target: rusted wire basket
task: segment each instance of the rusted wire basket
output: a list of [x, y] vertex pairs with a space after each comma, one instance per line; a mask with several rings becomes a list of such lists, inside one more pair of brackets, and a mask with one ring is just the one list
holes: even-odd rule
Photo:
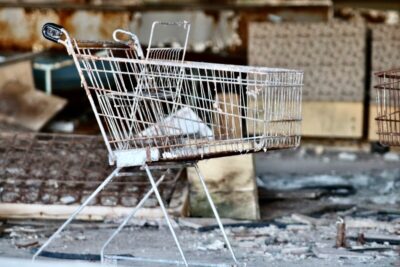
[[[300, 142], [301, 120], [301, 100], [303, 80], [303, 71], [293, 70], [184, 61], [190, 25], [186, 22], [154, 22], [145, 57], [136, 34], [117, 29], [113, 34], [114, 42], [80, 41], [70, 37], [67, 31], [60, 26], [50, 23], [43, 26], [43, 34], [47, 39], [64, 45], [73, 58], [94, 113], [109, 153], [110, 164], [116, 164], [116, 169], [104, 181], [34, 255], [34, 260], [76, 216], [114, 177], [123, 175], [122, 168], [138, 166], [146, 170], [152, 188], [142, 199], [104, 244], [100, 253], [102, 262], [106, 260], [138, 260], [149, 261], [154, 260], [105, 254], [105, 249], [115, 237], [141, 207], [151, 194], [155, 194], [174, 240], [181, 255], [182, 261], [167, 261], [174, 265], [179, 264], [189, 266], [188, 262], [173, 228], [162, 198], [157, 188], [166, 175], [161, 176], [156, 183], [149, 168], [166, 168], [182, 168], [187, 164], [194, 166], [208, 201], [217, 221], [235, 265], [239, 264], [228, 239], [203, 177], [196, 163], [200, 159], [255, 152], [296, 147]], [[185, 35], [185, 44], [181, 47], [156, 48], [151, 46], [155, 27], [168, 27], [179, 26]], [[118, 38], [121, 34], [130, 38], [127, 42]], [[157, 265], [165, 261], [156, 261]], [[166, 161], [171, 165], [166, 167]]]
[[[70, 38], [67, 32], [58, 25], [50, 25], [47, 30], [56, 31], [55, 40], [65, 46], [69, 54], [73, 57], [109, 151], [110, 161], [120, 167], [129, 166], [140, 166], [147, 162], [193, 160], [270, 150], [297, 147], [300, 142], [301, 120], [301, 96], [303, 81], [303, 72], [296, 70], [183, 61], [185, 47], [179, 50], [167, 48], [157, 49], [148, 47], [145, 59], [137, 38], [133, 34], [118, 29], [114, 35], [115, 42], [81, 41]], [[117, 33], [128, 35], [132, 39], [130, 43], [122, 42], [117, 38]], [[66, 36], [63, 41], [60, 36]], [[53, 40], [51, 36], [46, 37]]]
[[393, 69], [395, 70], [384, 71], [376, 73], [375, 72], [378, 82], [375, 88], [377, 92], [377, 115], [376, 119], [378, 128], [377, 133], [379, 137], [379, 140], [382, 145], [393, 146], [400, 146], [400, 69]]

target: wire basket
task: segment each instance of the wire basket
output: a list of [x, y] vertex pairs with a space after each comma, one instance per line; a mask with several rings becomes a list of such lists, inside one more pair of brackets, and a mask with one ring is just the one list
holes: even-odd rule
[[[115, 164], [116, 168], [36, 252], [33, 259], [39, 256], [43, 251], [61, 232], [99, 193], [114, 177], [126, 175], [120, 171], [126, 167], [141, 166], [146, 172], [152, 187], [126, 217], [100, 249], [101, 262], [124, 260], [153, 262], [189, 266], [188, 262], [170, 220], [162, 198], [157, 188], [164, 178], [164, 173], [156, 182], [151, 172], [151, 168], [168, 170], [175, 168], [194, 167], [215, 217], [235, 265], [239, 265], [203, 177], [196, 163], [199, 159], [294, 147], [299, 146], [301, 126], [301, 103], [303, 71], [184, 61], [190, 26], [189, 22], [154, 22], [145, 57], [138, 39], [134, 34], [121, 30], [116, 30], [113, 35], [115, 42], [80, 41], [69, 37], [68, 32], [60, 26], [52, 23], [45, 24], [42, 30], [45, 38], [64, 45], [73, 58], [109, 153], [110, 164]], [[183, 261], [175, 261], [113, 255], [107, 255], [104, 250], [154, 192]], [[152, 47], [154, 30], [172, 26], [184, 35], [184, 45], [167, 48]], [[117, 34], [124, 34], [130, 38], [126, 41], [120, 40]], [[163, 161], [173, 161], [167, 164]]]
[[393, 69], [395, 70], [384, 71], [376, 73], [375, 72], [378, 82], [375, 88], [377, 92], [377, 115], [376, 119], [377, 123], [377, 133], [379, 137], [379, 140], [382, 145], [393, 146], [400, 146], [400, 69]]
[[[131, 33], [119, 30], [114, 33], [115, 42], [81, 41], [70, 38], [67, 32], [62, 29], [56, 41], [63, 43], [74, 60], [101, 130], [110, 156], [110, 162], [120, 167], [127, 166], [140, 166], [147, 162], [168, 161], [185, 161], [270, 150], [291, 148], [299, 145], [301, 129], [301, 100], [303, 80], [303, 72], [295, 70], [207, 63], [184, 61], [188, 32], [185, 32], [186, 40], [183, 48], [167, 48], [159, 49], [151, 47], [151, 37], [146, 57], [144, 56], [137, 37]], [[122, 41], [116, 37], [118, 33], [128, 35], [132, 41]], [[61, 35], [65, 35], [65, 40], [58, 39]], [[52, 29], [57, 32], [57, 26]]]

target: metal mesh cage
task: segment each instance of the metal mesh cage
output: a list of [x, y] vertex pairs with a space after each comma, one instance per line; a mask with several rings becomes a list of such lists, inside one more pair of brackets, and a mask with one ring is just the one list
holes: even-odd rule
[[378, 82], [375, 87], [377, 94], [377, 115], [376, 119], [377, 123], [379, 140], [381, 144], [391, 146], [400, 146], [400, 69], [379, 72], [375, 74]]
[[193, 62], [176, 62], [130, 59], [114, 56], [110, 49], [106, 56], [98, 57], [93, 55], [91, 48], [80, 49], [77, 45], [79, 67], [83, 74], [85, 87], [93, 97], [96, 106], [100, 107], [97, 111], [105, 127], [110, 145], [117, 158], [133, 153], [146, 155], [146, 161], [199, 159], [217, 156], [293, 147], [297, 146], [300, 140], [301, 120], [300, 108], [301, 102], [302, 73], [295, 71]]
[[[119, 30], [114, 34], [115, 42], [81, 41], [70, 38], [67, 32], [62, 30], [66, 38], [62, 42], [66, 47], [68, 52], [73, 58], [97, 120], [110, 155], [110, 161], [120, 167], [127, 166], [138, 166], [147, 162], [193, 160], [277, 149], [291, 148], [299, 145], [301, 129], [301, 100], [303, 80], [303, 72], [294, 70], [184, 61], [185, 46], [177, 53], [175, 48], [156, 49], [149, 47], [145, 58], [137, 37], [131, 33]], [[131, 41], [126, 42], [116, 38], [117, 33], [129, 34]], [[185, 33], [187, 43], [188, 32]]]
[[[145, 58], [138, 39], [134, 34], [121, 30], [116, 30], [113, 35], [115, 42], [97, 42], [80, 41], [70, 38], [68, 32], [60, 26], [52, 23], [45, 24], [42, 29], [45, 38], [64, 45], [73, 58], [109, 153], [110, 163], [116, 163], [117, 167], [96, 189], [55, 233], [34, 254], [33, 259], [39, 256], [42, 252], [61, 232], [99, 193], [114, 177], [125, 175], [121, 170], [130, 166], [141, 166], [146, 172], [152, 188], [143, 197], [104, 244], [100, 252], [101, 261], [133, 260], [154, 261], [153, 259], [105, 254], [105, 249], [154, 192], [181, 256], [183, 262], [167, 261], [175, 264], [189, 266], [188, 262], [170, 220], [162, 198], [157, 187], [165, 177], [164, 173], [156, 182], [152, 174], [149, 162], [154, 162], [152, 168], [163, 169], [182, 168], [188, 164], [194, 167], [218, 224], [235, 265], [239, 265], [203, 177], [196, 163], [200, 159], [251, 152], [294, 147], [299, 145], [301, 125], [301, 99], [303, 75], [302, 71], [194, 62], [184, 61], [187, 41], [190, 26], [187, 22], [179, 23], [154, 22], [149, 44]], [[158, 49], [150, 46], [155, 26], [160, 27], [179, 26], [185, 35], [185, 44], [180, 48], [175, 47]], [[128, 35], [130, 39], [126, 42], [118, 39], [117, 33]], [[162, 161], [177, 161], [171, 164], [156, 164]]]

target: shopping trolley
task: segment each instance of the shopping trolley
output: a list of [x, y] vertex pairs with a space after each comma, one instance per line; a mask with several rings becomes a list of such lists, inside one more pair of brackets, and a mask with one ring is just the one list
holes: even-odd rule
[[377, 111], [377, 115], [376, 119], [377, 123], [377, 133], [379, 137], [379, 140], [382, 145], [393, 146], [400, 146], [400, 69], [396, 69], [392, 70], [374, 73], [378, 81], [375, 87], [376, 91]]
[[[109, 163], [117, 167], [97, 189], [43, 245], [34, 256], [34, 260], [90, 201], [101, 190], [116, 176], [122, 175], [121, 169], [128, 167], [137, 166], [146, 171], [152, 188], [125, 219], [104, 245], [101, 251], [101, 261], [122, 259], [117, 256], [105, 255], [105, 249], [151, 194], [155, 194], [174, 240], [182, 258], [178, 263], [189, 266], [171, 223], [157, 187], [162, 182], [163, 176], [157, 181], [152, 177], [151, 168], [181, 168], [187, 166], [194, 167], [234, 262], [238, 263], [218, 214], [196, 162], [201, 159], [297, 147], [300, 142], [301, 120], [301, 99], [303, 75], [302, 71], [282, 69], [193, 62], [184, 61], [190, 26], [189, 22], [168, 23], [155, 21], [151, 31], [149, 44], [145, 56], [135, 34], [118, 29], [113, 33], [114, 42], [79, 41], [70, 37], [67, 31], [60, 26], [49, 23], [43, 26], [43, 35], [48, 39], [64, 45], [74, 61], [98, 124], [109, 154]], [[153, 34], [158, 27], [172, 27], [180, 28], [184, 33], [184, 45], [158, 48], [152, 45]], [[121, 40], [124, 34], [129, 40]]]

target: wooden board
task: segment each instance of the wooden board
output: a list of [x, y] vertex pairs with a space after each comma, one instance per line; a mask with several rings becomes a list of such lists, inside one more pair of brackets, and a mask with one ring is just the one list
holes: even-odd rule
[[[363, 131], [363, 114], [364, 110], [362, 102], [342, 102], [320, 101], [303, 101], [301, 108], [302, 117], [301, 126], [301, 132], [302, 136], [309, 137], [350, 138], [361, 138]], [[268, 123], [268, 132], [275, 133], [282, 133], [297, 132], [296, 127], [300, 126], [300, 122], [293, 122], [289, 123], [283, 122]], [[247, 125], [251, 127], [248, 130], [250, 134], [254, 133], [259, 134], [263, 132], [264, 123], [259, 122], [255, 125], [251, 122], [247, 122]], [[263, 118], [262, 114], [258, 117]]]
[[37, 131], [41, 129], [45, 124], [52, 117], [65, 106], [66, 100], [59, 97], [47, 95], [43, 92], [35, 90], [32, 72], [31, 64], [29, 60], [25, 61], [19, 62], [0, 66], [0, 77], [2, 77], [0, 81], [0, 120], [7, 123], [19, 125], [32, 130]]
[[216, 125], [213, 128], [214, 135], [219, 138], [224, 139], [232, 139], [241, 138], [242, 134], [242, 131], [240, 115], [240, 111], [239, 107], [241, 107], [240, 98], [239, 94], [222, 93], [216, 94], [216, 107], [221, 113], [213, 113], [213, 118]]
[[361, 138], [363, 131], [363, 102], [303, 102], [302, 109], [302, 114], [303, 118], [302, 125], [302, 135], [310, 137], [325, 137], [348, 138]]
[[[379, 137], [377, 133], [378, 129], [377, 121], [375, 120], [377, 116], [377, 105], [375, 104], [370, 104], [369, 109], [369, 114], [368, 133], [368, 141], [379, 141]], [[391, 147], [391, 150], [397, 151], [396, 147]]]
[[[205, 179], [206, 183], [219, 212], [221, 217], [239, 219], [260, 219], [259, 210], [257, 188], [255, 181], [255, 173], [253, 159], [253, 155], [241, 155], [237, 156], [227, 157], [201, 161], [199, 163], [199, 168]], [[191, 216], [204, 217], [212, 217], [213, 215], [201, 186], [200, 180], [198, 178], [196, 172], [193, 168], [188, 168], [188, 177], [190, 185], [190, 212]]]
[[[65, 220], [79, 207], [76, 205], [54, 205], [32, 204], [8, 203], [0, 204], [0, 218], [28, 219], [26, 218], [35, 219], [60, 219]], [[99, 221], [106, 219], [117, 219], [125, 216], [133, 209], [126, 207], [116, 207], [94, 206], [89, 206], [82, 211], [76, 218], [80, 220]], [[140, 218], [162, 218], [162, 211], [158, 208], [153, 209], [149, 208], [144, 208], [139, 210], [135, 217]]]
[[377, 123], [375, 119], [377, 115], [377, 108], [376, 104], [370, 104], [369, 111], [369, 117], [368, 136], [368, 140], [371, 141], [378, 141], [379, 139], [378, 135], [377, 134]]
[[[0, 203], [0, 218], [12, 219], [49, 219], [66, 220], [78, 207], [78, 205], [56, 205], [16, 203]], [[134, 207], [129, 207], [117, 206], [113, 207], [105, 206], [88, 206], [76, 217], [80, 220], [91, 221], [101, 221], [107, 219], [113, 219], [113, 220], [125, 217], [131, 212]], [[189, 191], [187, 183], [181, 183], [174, 192], [168, 210], [169, 213], [174, 216], [188, 216], [188, 193]], [[162, 210], [158, 206], [156, 207], [148, 208], [144, 207], [138, 210], [134, 218], [156, 219], [163, 218]]]

